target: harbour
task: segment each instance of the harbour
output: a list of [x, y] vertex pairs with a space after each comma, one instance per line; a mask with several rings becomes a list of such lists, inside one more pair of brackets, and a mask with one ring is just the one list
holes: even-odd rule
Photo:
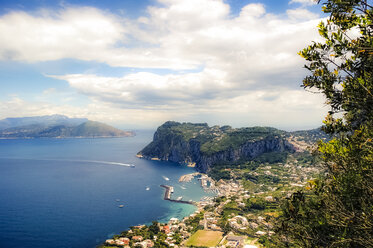
[[182, 200], [182, 197], [178, 197], [177, 199], [173, 199], [172, 200], [171, 195], [174, 191], [174, 187], [167, 185], [161, 185], [159, 186], [165, 188], [164, 199], [165, 200], [172, 202], [188, 204], [197, 206], [197, 202], [191, 200], [187, 201], [186, 200]]

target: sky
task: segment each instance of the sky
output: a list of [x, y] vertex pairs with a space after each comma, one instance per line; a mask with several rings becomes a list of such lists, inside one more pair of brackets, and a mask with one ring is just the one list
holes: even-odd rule
[[322, 95], [309, 93], [300, 87], [302, 80], [308, 73], [304, 67], [305, 61], [296, 53], [319, 38], [316, 26], [325, 16], [321, 11], [321, 6], [310, 0], [115, 0], [108, 1], [94, 0], [0, 0], [0, 118], [62, 114], [71, 117], [83, 117], [128, 129], [154, 128], [169, 120], [184, 122], [206, 122], [212, 125], [230, 125], [234, 127], [253, 126], [271, 126], [287, 130], [314, 128], [320, 126], [328, 109]]

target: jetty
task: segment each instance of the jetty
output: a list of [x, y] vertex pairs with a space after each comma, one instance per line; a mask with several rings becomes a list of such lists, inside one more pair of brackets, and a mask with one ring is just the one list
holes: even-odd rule
[[183, 199], [179, 197], [178, 199], [171, 199], [171, 195], [174, 191], [174, 188], [172, 186], [166, 185], [161, 185], [159, 186], [165, 188], [164, 200], [167, 200], [173, 202], [188, 204], [195, 205], [197, 206], [197, 203], [191, 200], [187, 201], [183, 200], [180, 199]]

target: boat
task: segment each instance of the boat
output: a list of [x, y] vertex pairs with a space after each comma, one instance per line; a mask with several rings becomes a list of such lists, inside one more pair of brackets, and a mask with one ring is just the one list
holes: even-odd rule
[[117, 207], [122, 208], [124, 207], [124, 205], [120, 205]]
[[164, 176], [161, 176], [165, 179], [163, 180], [169, 181], [170, 179]]
[[119, 200], [121, 199], [116, 199], [117, 202], [121, 201]]
[[183, 197], [181, 196], [177, 198], [178, 201], [182, 200]]
[[150, 189], [150, 187], [146, 187], [146, 190], [149, 191]]

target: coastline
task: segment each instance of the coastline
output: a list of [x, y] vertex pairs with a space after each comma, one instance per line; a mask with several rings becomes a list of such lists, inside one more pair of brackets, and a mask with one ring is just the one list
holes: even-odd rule
[[[175, 230], [177, 224], [178, 229], [180, 226], [185, 227], [184, 234], [182, 242], [184, 243], [187, 239], [184, 237], [191, 237], [190, 229], [188, 221], [193, 220], [197, 216], [201, 215], [205, 206], [211, 203], [214, 198], [217, 197], [217, 193], [214, 197], [204, 196], [197, 201], [190, 200], [172, 199], [172, 195], [174, 192], [174, 186], [166, 185], [162, 184], [160, 187], [164, 188], [163, 200], [175, 203], [179, 203], [191, 206], [193, 206], [193, 211], [183, 216], [179, 219], [171, 215], [164, 218], [159, 219], [152, 221], [157, 223], [161, 231], [166, 233], [168, 237], [169, 234], [173, 234], [172, 229]], [[122, 231], [120, 235], [115, 235], [110, 239], [108, 239], [100, 245], [96, 247], [108, 247], [104, 244], [113, 245], [117, 245], [120, 247], [131, 247], [125, 245], [128, 243], [122, 243], [123, 241], [128, 242], [132, 240], [125, 237], [120, 237], [125, 233], [133, 233], [134, 229], [140, 230], [148, 228], [150, 224], [140, 224], [134, 227], [130, 227], [127, 231]], [[214, 181], [206, 175], [198, 172], [183, 175], [179, 178], [178, 183], [179, 184], [183, 182], [191, 183], [195, 177], [201, 177], [197, 179], [200, 180], [199, 187], [203, 188], [207, 194], [207, 188], [202, 178]], [[145, 248], [146, 243], [153, 242], [157, 242], [154, 240], [148, 240], [143, 240]], [[173, 242], [167, 243], [169, 238], [165, 242], [171, 247], [173, 247]], [[165, 231], [166, 228], [171, 228], [171, 231]], [[135, 244], [140, 245], [140, 241]], [[210, 186], [215, 185], [213, 182]], [[175, 247], [179, 247], [176, 244]], [[151, 245], [146, 247], [152, 247]]]

